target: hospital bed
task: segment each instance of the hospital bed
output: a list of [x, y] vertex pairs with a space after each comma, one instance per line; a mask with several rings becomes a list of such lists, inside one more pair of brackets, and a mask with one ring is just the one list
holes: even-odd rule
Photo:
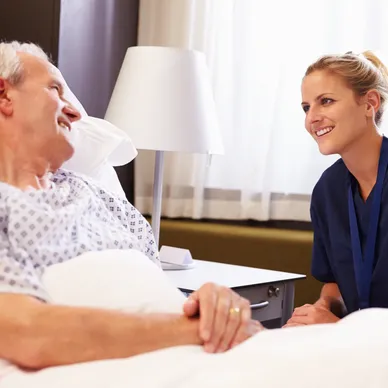
[[[264, 331], [242, 344], [224, 354], [207, 354], [198, 346], [182, 346], [157, 351], [126, 359], [102, 361], [47, 369], [36, 372], [13, 370], [0, 382], [0, 388], [23, 388], [28, 387], [51, 388], [86, 388], [163, 387], [182, 388], [248, 387], [333, 388], [386, 388], [388, 381], [388, 334], [386, 329], [388, 321], [388, 310], [370, 309], [350, 315], [338, 324], [322, 325]], [[180, 312], [185, 298], [170, 282], [163, 272], [138, 252], [133, 251], [108, 251], [88, 253], [73, 260], [50, 267], [43, 277], [43, 281], [49, 294], [56, 303], [77, 306], [85, 306], [115, 309], [131, 312]], [[66, 287], [71, 281], [73, 288]]]
[[[153, 352], [125, 359], [101, 361], [46, 369], [41, 371], [26, 371], [10, 366], [10, 372], [0, 382], [0, 388], [23, 388], [27, 387], [52, 388], [77, 388], [166, 387], [181, 388], [250, 387], [273, 388], [277, 387], [302, 388], [338, 387], [345, 388], [388, 388], [388, 310], [372, 309], [353, 314], [336, 324], [263, 331], [231, 351], [221, 354], [206, 354], [200, 346], [181, 346]], [[53, 301], [60, 304], [115, 309], [131, 312], [181, 312], [185, 296], [173, 286], [163, 272], [137, 251], [124, 251], [108, 251], [87, 253], [73, 260], [49, 267], [43, 277], [43, 282]], [[122, 142], [116, 139], [117, 147], [102, 147], [102, 154], [92, 163], [87, 159], [72, 160], [67, 167], [88, 175], [115, 191], [122, 194], [122, 189], [112, 166], [115, 155], [120, 161], [120, 145], [129, 141], [123, 134]], [[111, 130], [110, 124], [87, 116], [79, 102], [72, 98], [83, 113], [83, 119], [79, 124], [80, 129], [100, 131]], [[119, 139], [121, 133], [115, 132]]]

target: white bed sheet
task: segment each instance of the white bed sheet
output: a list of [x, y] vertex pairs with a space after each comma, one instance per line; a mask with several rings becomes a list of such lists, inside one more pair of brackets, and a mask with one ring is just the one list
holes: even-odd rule
[[[83, 388], [162, 387], [187, 388], [244, 387], [278, 388], [282, 387], [309, 388], [333, 387], [350, 388], [386, 388], [388, 384], [388, 309], [371, 309], [353, 314], [338, 324], [274, 330], [263, 332], [227, 353], [214, 355], [207, 354], [198, 346], [183, 346], [158, 351], [126, 359], [93, 362], [69, 366], [51, 368], [37, 372], [12, 371], [0, 383], [0, 388], [23, 388], [27, 387], [52, 388]], [[96, 306], [102, 294], [109, 295], [101, 300], [101, 307], [127, 309], [131, 311], [180, 311], [184, 298], [169, 282], [162, 272], [134, 251], [88, 254], [82, 258], [58, 265], [45, 275], [45, 280], [52, 295], [56, 297], [59, 303]], [[72, 288], [65, 293], [62, 286], [71, 278], [76, 286], [78, 281], [85, 285], [85, 276], [89, 279], [87, 290]], [[110, 284], [110, 292], [100, 288], [102, 277], [105, 285]], [[160, 307], [160, 300], [166, 299], [165, 307]], [[118, 272], [125, 274], [117, 281]], [[135, 291], [138, 298], [131, 298]], [[115, 278], [115, 283], [110, 283]], [[127, 295], [124, 299], [123, 292]]]

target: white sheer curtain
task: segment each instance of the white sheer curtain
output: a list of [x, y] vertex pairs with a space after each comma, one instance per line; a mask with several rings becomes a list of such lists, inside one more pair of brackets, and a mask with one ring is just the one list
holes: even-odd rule
[[[203, 155], [168, 154], [166, 158], [164, 180], [163, 215], [171, 217], [266, 220], [271, 219], [296, 220], [309, 220], [310, 193], [321, 174], [337, 157], [324, 157], [320, 155], [316, 145], [304, 129], [304, 115], [300, 105], [300, 85], [303, 74], [308, 65], [322, 54], [372, 49], [385, 60], [388, 47], [388, 2], [384, 0], [296, 0], [292, 1], [278, 0], [267, 1], [253, 0], [140, 0], [139, 45], [173, 46], [196, 49], [205, 53], [212, 77], [215, 97], [226, 150], [226, 155], [214, 157], [209, 167]], [[153, 158], [152, 152], [142, 152], [136, 161], [136, 205], [143, 213], [151, 213], [152, 205]]]

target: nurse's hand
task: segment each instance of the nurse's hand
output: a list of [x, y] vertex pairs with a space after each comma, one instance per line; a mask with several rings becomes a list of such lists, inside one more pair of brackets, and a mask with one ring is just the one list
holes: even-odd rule
[[246, 338], [246, 334], [252, 332], [254, 335], [255, 327], [252, 328], [250, 302], [228, 288], [211, 283], [207, 283], [189, 296], [183, 307], [184, 314], [188, 317], [193, 317], [199, 315], [200, 325], [200, 337], [204, 342], [205, 350], [211, 353], [225, 351], [238, 344], [241, 340]]
[[293, 315], [283, 327], [290, 327], [295, 326], [316, 324], [335, 323], [341, 320], [335, 315], [327, 308], [320, 304], [311, 305], [307, 304], [303, 306], [295, 309]]

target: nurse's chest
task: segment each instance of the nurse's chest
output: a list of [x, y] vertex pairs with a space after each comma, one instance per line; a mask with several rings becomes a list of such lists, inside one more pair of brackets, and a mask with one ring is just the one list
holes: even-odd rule
[[[347, 202], [346, 206], [338, 207], [331, 206], [329, 209], [330, 214], [327, 231], [329, 238], [327, 249], [330, 261], [342, 265], [353, 267], [353, 259], [350, 232], [349, 216]], [[388, 187], [384, 186], [382, 201], [380, 212], [375, 252], [375, 264], [383, 255], [388, 262]], [[370, 202], [363, 204], [358, 203], [357, 212], [358, 226], [360, 234], [361, 245], [364, 247], [368, 233], [369, 222], [371, 206]]]

